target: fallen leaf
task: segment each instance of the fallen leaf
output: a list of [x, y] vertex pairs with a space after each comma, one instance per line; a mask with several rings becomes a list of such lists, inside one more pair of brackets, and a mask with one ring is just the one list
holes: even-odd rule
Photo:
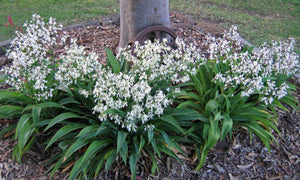
[[239, 180], [239, 176], [233, 176], [230, 172], [229, 175], [230, 180]]
[[247, 165], [237, 165], [238, 168], [244, 170], [249, 168], [255, 163], [253, 162]]

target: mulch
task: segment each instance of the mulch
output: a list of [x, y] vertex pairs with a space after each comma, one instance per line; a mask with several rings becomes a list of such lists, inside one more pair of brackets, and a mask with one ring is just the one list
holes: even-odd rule
[[[242, 129], [233, 133], [233, 137], [217, 144], [210, 152], [206, 162], [201, 170], [197, 171], [194, 170], [197, 164], [193, 155], [194, 147], [183, 147], [189, 156], [183, 159], [181, 163], [169, 157], [165, 156], [158, 160], [159, 170], [155, 175], [149, 175], [147, 167], [148, 162], [147, 157], [143, 157], [138, 164], [138, 175], [140, 179], [215, 179], [221, 180], [226, 179], [234, 180], [243, 179], [261, 179], [278, 180], [285, 179], [300, 180], [300, 127], [299, 112], [289, 108], [289, 112], [278, 111], [277, 117], [278, 127], [280, 134], [273, 133], [279, 144], [272, 144], [270, 153], [261, 141], [254, 135], [252, 139], [249, 138], [249, 134]], [[56, 149], [46, 152], [41, 151], [37, 143], [33, 149], [26, 153], [22, 159], [22, 163], [19, 163], [12, 159], [12, 152], [15, 142], [13, 139], [13, 133], [9, 133], [0, 139], [0, 179], [50, 179], [50, 175], [46, 174], [48, 168], [45, 164], [50, 157], [55, 153]], [[105, 47], [115, 50], [118, 44], [120, 32], [119, 21], [118, 15], [114, 14], [103, 18], [101, 21], [72, 27], [64, 29], [73, 37], [77, 37], [79, 45], [85, 46], [86, 50], [97, 53], [102, 61], [106, 59]], [[187, 43], [192, 43], [199, 47], [204, 36], [208, 33], [217, 36], [222, 35], [223, 29], [217, 25], [209, 22], [199, 20], [195, 20], [189, 16], [178, 12], [171, 12], [171, 27], [177, 34], [181, 38]], [[97, 179], [128, 179], [129, 175], [129, 167], [117, 162], [110, 170], [101, 172]], [[51, 179], [66, 179], [67, 172], [57, 172]], [[9, 62], [4, 55], [0, 59], [0, 67]], [[8, 125], [7, 121], [4, 119], [0, 121], [0, 130]], [[300, 92], [299, 90], [293, 95], [300, 100]]]

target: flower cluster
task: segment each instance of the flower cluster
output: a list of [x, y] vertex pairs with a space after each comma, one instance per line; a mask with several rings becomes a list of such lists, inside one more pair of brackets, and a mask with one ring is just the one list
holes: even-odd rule
[[[102, 121], [109, 119], [112, 120], [123, 128], [125, 128], [129, 131], [136, 131], [139, 126], [143, 125], [153, 128], [153, 124], [147, 122], [157, 116], [163, 115], [164, 108], [170, 105], [172, 101], [166, 97], [166, 96], [160, 89], [153, 93], [151, 92], [151, 88], [146, 80], [140, 79], [136, 80], [135, 76], [129, 73], [127, 74], [121, 73], [117, 74], [107, 71], [98, 78], [93, 91], [93, 95], [95, 99], [96, 105], [93, 109], [94, 109], [94, 113], [99, 113], [99, 119]], [[104, 113], [108, 110], [116, 110], [119, 113], [109, 114]]]
[[225, 31], [222, 37], [217, 37], [209, 35], [211, 34], [206, 35], [203, 43], [202, 46], [206, 47], [209, 60], [210, 59], [216, 59], [218, 63], [220, 57], [227, 57], [227, 56], [232, 53], [229, 53], [233, 50], [237, 52], [241, 51], [242, 49], [242, 44], [240, 40], [240, 36], [237, 30], [237, 28], [236, 26], [232, 26], [227, 33], [227, 31]]
[[[282, 76], [289, 76], [294, 74], [299, 68], [299, 56], [294, 51], [295, 40], [291, 39], [287, 42], [273, 42], [272, 45], [264, 44], [252, 53], [247, 52], [249, 51], [242, 52], [237, 49], [231, 49], [226, 52], [226, 57], [223, 57], [223, 63], [229, 66], [229, 70], [225, 72], [219, 72], [215, 78], [215, 82], [219, 82], [224, 83], [224, 88], [236, 87], [241, 86], [242, 91], [240, 95], [249, 97], [254, 94], [260, 94], [261, 100], [267, 105], [272, 103], [276, 99], [280, 99], [288, 93], [289, 86], [283, 82], [275, 81]], [[227, 43], [228, 36], [223, 40]], [[234, 44], [233, 42], [228, 44]]]
[[[77, 83], [77, 81], [85, 82], [88, 80], [95, 81], [96, 78], [100, 75], [102, 67], [102, 65], [98, 60], [98, 55], [95, 53], [88, 53], [86, 52], [84, 47], [82, 46], [78, 46], [76, 43], [76, 39], [71, 39], [71, 45], [65, 47], [66, 53], [60, 56], [59, 59], [59, 64], [57, 68], [57, 72], [55, 74], [55, 79], [62, 85], [66, 86]], [[82, 93], [86, 96], [88, 94], [84, 93]], [[85, 92], [87, 91], [82, 91]]]
[[149, 81], [152, 81], [157, 78], [162, 79], [170, 79], [174, 84], [181, 83], [189, 81], [189, 76], [187, 72], [194, 74], [199, 66], [207, 62], [202, 56], [201, 50], [196, 48], [193, 44], [187, 45], [180, 39], [176, 39], [177, 49], [172, 49], [167, 45], [167, 41], [165, 38], [161, 44], [159, 41], [152, 42], [147, 40], [143, 46], [135, 42], [134, 55], [132, 55], [131, 50], [127, 49], [121, 49], [117, 57], [124, 56], [127, 61], [134, 63], [130, 70], [138, 76], [142, 76]]
[[[31, 95], [36, 96], [38, 100], [46, 99], [52, 96], [53, 88], [49, 85], [49, 81], [53, 80], [53, 77], [50, 77], [54, 67], [53, 56], [53, 52], [58, 43], [58, 31], [62, 30], [62, 25], [57, 26], [55, 19], [50, 18], [48, 23], [44, 22], [39, 15], [33, 14], [31, 21], [24, 24], [26, 31], [24, 34], [18, 31], [16, 33], [17, 37], [12, 40], [10, 49], [7, 53], [8, 58], [13, 60], [12, 65], [3, 69], [5, 73], [10, 75], [10, 80], [9, 78], [8, 83], [15, 87], [17, 90], [30, 93]], [[65, 37], [61, 39], [65, 41]]]

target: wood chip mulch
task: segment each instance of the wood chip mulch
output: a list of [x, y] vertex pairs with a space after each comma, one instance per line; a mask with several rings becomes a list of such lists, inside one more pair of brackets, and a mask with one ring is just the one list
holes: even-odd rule
[[[197, 164], [192, 157], [186, 158], [180, 163], [171, 158], [163, 156], [161, 160], [158, 160], [159, 166], [159, 172], [154, 175], [147, 175], [148, 169], [143, 165], [147, 164], [147, 159], [143, 159], [139, 162], [138, 169], [138, 174], [140, 179], [162, 179], [166, 180], [171, 179], [216, 179], [220, 180], [227, 179], [233, 180], [244, 179], [260, 179], [279, 180], [283, 179], [300, 180], [300, 114], [291, 109], [289, 112], [278, 111], [278, 127], [281, 135], [274, 134], [280, 145], [272, 144], [270, 154], [262, 142], [255, 135], [251, 141], [248, 134], [244, 131], [235, 132], [232, 139], [218, 144], [215, 148], [210, 151], [208, 158], [203, 168], [199, 171], [194, 170]], [[50, 175], [46, 174], [48, 167], [45, 166], [46, 161], [55, 153], [55, 149], [49, 152], [41, 152], [38, 144], [30, 151], [25, 154], [20, 164], [12, 159], [12, 152], [15, 142], [12, 137], [12, 132], [0, 138], [0, 180], [5, 179], [50, 179]], [[92, 51], [99, 54], [100, 59], [106, 60], [106, 55], [103, 46], [115, 50], [118, 44], [120, 31], [118, 15], [113, 15], [102, 18], [102, 22], [97, 22], [90, 25], [79, 26], [65, 29], [72, 37], [77, 37], [79, 45], [83, 45], [88, 51]], [[216, 36], [220, 36], [223, 31], [223, 29], [212, 23], [200, 20], [196, 21], [187, 15], [177, 12], [170, 13], [171, 21], [171, 27], [177, 34], [181, 38], [188, 43], [192, 42], [198, 47], [201, 43], [202, 39], [205, 34], [209, 33]], [[99, 179], [128, 179], [129, 168], [121, 164], [116, 163], [108, 172], [102, 171], [99, 176]], [[67, 172], [63, 173], [57, 172], [51, 179], [66, 179]], [[7, 126], [7, 120], [0, 120], [0, 130]], [[7, 59], [4, 56], [0, 58], [0, 66], [7, 63]], [[194, 147], [185, 147], [185, 151], [188, 153], [192, 151]], [[300, 100], [300, 91], [298, 90], [294, 95]]]

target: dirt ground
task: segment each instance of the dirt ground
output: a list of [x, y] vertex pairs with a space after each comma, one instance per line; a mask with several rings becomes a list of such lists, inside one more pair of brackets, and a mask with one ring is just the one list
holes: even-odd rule
[[[210, 151], [206, 162], [203, 168], [199, 171], [194, 170], [197, 164], [192, 157], [193, 155], [194, 147], [185, 147], [185, 151], [190, 155], [180, 163], [171, 158], [164, 156], [158, 161], [159, 165], [159, 171], [154, 175], [148, 175], [149, 169], [144, 165], [148, 163], [146, 157], [142, 158], [138, 164], [138, 178], [143, 179], [177, 179], [216, 179], [220, 180], [227, 179], [233, 180], [244, 179], [261, 179], [278, 180], [285, 179], [300, 180], [300, 114], [291, 109], [289, 112], [278, 111], [278, 127], [281, 134], [278, 135], [274, 133], [279, 145], [275, 144], [271, 146], [270, 154], [262, 142], [255, 135], [251, 142], [249, 136], [245, 131], [234, 132], [231, 140], [218, 144], [215, 148]], [[9, 133], [0, 139], [0, 180], [5, 179], [50, 179], [46, 173], [48, 168], [45, 164], [50, 157], [55, 153], [55, 148], [50, 152], [42, 152], [37, 145], [30, 151], [23, 156], [22, 164], [12, 160], [12, 150], [15, 143], [12, 139], [12, 133]], [[78, 44], [83, 45], [89, 51], [93, 51], [98, 53], [101, 59], [106, 59], [106, 55], [103, 46], [115, 50], [119, 40], [119, 20], [118, 15], [103, 17], [101, 21], [95, 21], [74, 26], [64, 29], [72, 36], [78, 38]], [[178, 12], [171, 12], [171, 27], [177, 34], [181, 38], [188, 43], [193, 43], [197, 46], [200, 46], [204, 35], [208, 33], [217, 36], [222, 35], [223, 29], [212, 23], [203, 21], [196, 21], [188, 16]], [[116, 163], [109, 171], [102, 171], [97, 179], [128, 179], [129, 168], [123, 164]], [[68, 172], [57, 172], [52, 179], [65, 179]], [[0, 67], [9, 62], [4, 55], [0, 59]], [[8, 125], [8, 121], [4, 120], [0, 120], [0, 129]], [[300, 91], [298, 90], [294, 95], [300, 100]]]

